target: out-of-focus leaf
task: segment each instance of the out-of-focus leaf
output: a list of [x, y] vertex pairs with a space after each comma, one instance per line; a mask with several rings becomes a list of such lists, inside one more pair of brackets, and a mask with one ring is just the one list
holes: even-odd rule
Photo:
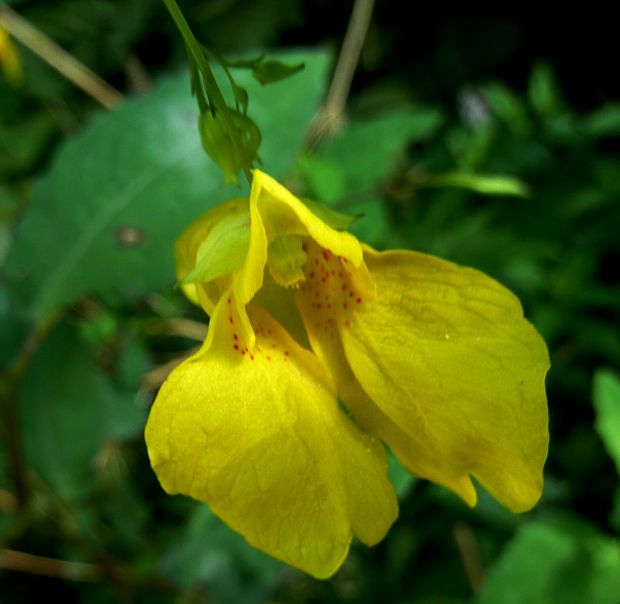
[[279, 61], [270, 60], [260, 62], [255, 65], [252, 71], [252, 74], [255, 79], [263, 85], [280, 81], [293, 75], [304, 69], [304, 63], [300, 63], [293, 65], [288, 65]]
[[300, 164], [300, 168], [315, 197], [326, 202], [370, 192], [385, 181], [394, 169], [407, 144], [428, 139], [436, 132], [443, 120], [441, 113], [435, 109], [410, 109], [387, 114], [365, 122], [352, 122], [340, 133], [319, 149], [315, 155], [304, 156]]
[[[220, 187], [221, 176], [202, 151], [196, 125], [196, 110], [190, 94], [187, 75], [166, 80], [149, 95], [127, 102], [112, 113], [99, 116], [84, 133], [63, 147], [52, 169], [37, 187], [33, 206], [23, 222], [8, 260], [7, 270], [12, 280], [16, 302], [38, 318], [87, 291], [113, 293], [122, 300], [131, 300], [174, 282], [173, 243], [185, 226], [194, 218], [216, 203], [239, 194], [238, 189]], [[261, 128], [265, 139], [261, 152], [265, 170], [281, 178], [292, 165], [295, 152], [322, 96], [327, 58], [323, 53], [295, 53], [286, 56], [293, 61], [303, 59], [307, 67], [296, 79], [296, 85], [276, 84], [264, 88], [253, 81], [249, 73], [240, 73], [237, 81], [251, 92], [250, 113]]]
[[474, 604], [523, 604], [529, 602], [543, 604], [617, 604], [620, 593], [620, 542], [598, 534], [589, 526], [571, 520], [567, 522], [541, 522], [528, 524], [522, 527], [489, 571], [481, 591]]
[[542, 117], [550, 117], [559, 113], [562, 109], [564, 103], [562, 97], [553, 69], [548, 63], [541, 62], [536, 64], [532, 70], [528, 84], [528, 100], [533, 109]]
[[519, 95], [500, 82], [493, 82], [482, 87], [481, 91], [485, 99], [489, 104], [493, 114], [504, 122], [513, 133], [519, 136], [524, 136], [530, 133], [531, 127], [526, 105]]
[[186, 588], [201, 584], [205, 586], [210, 596], [210, 601], [220, 604], [236, 604], [240, 602], [251, 604], [259, 604], [267, 600], [278, 579], [278, 574], [283, 565], [253, 548], [249, 547], [242, 537], [235, 533], [214, 516], [206, 505], [197, 505], [194, 512], [181, 532], [176, 534], [168, 550], [162, 557], [160, 571], [176, 583]]
[[304, 155], [299, 162], [299, 169], [306, 183], [309, 194], [323, 202], [344, 202], [343, 209], [348, 213], [360, 215], [360, 219], [352, 224], [351, 232], [373, 245], [383, 245], [388, 231], [389, 219], [386, 205], [382, 202], [379, 189], [384, 185], [396, 167], [408, 144], [428, 140], [437, 130], [443, 121], [442, 115], [437, 109], [418, 109], [398, 111], [380, 116], [368, 121], [350, 122], [345, 129], [311, 155]]
[[596, 413], [595, 427], [605, 446], [608, 453], [614, 461], [620, 475], [620, 377], [614, 372], [607, 369], [600, 369], [595, 373], [593, 388], [593, 402]]
[[614, 102], [602, 106], [583, 118], [580, 124], [582, 131], [588, 136], [595, 139], [618, 136], [620, 133], [620, 103]]
[[527, 186], [521, 181], [513, 177], [497, 175], [482, 175], [463, 172], [451, 172], [442, 174], [432, 175], [428, 180], [424, 182], [424, 186], [445, 187], [456, 187], [471, 190], [484, 195], [511, 196], [528, 197], [528, 191]]
[[50, 336], [37, 353], [25, 377], [19, 400], [20, 416], [27, 461], [58, 496], [69, 499], [82, 495], [92, 487], [95, 459], [107, 438], [117, 438], [141, 428], [145, 419], [145, 411], [132, 397], [119, 393], [97, 368], [89, 352], [69, 325], [61, 324]]

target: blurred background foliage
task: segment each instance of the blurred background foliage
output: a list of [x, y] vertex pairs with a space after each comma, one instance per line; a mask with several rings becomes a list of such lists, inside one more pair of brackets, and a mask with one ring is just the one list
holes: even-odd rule
[[182, 41], [159, 0], [15, 0], [6, 3], [124, 94], [125, 101], [106, 112], [18, 42], [24, 81], [17, 86], [0, 78], [0, 562], [0, 601], [122, 602], [299, 603], [359, 602], [513, 604], [620, 603], [620, 81], [611, 66], [615, 37], [612, 20], [566, 9], [561, 29], [552, 18], [488, 14], [468, 5], [449, 14], [427, 5], [413, 22], [397, 3], [378, 2], [349, 100], [348, 120], [341, 131], [311, 151], [303, 140], [323, 100], [352, 4], [312, 0], [211, 0], [180, 3], [197, 36], [216, 52], [246, 55], [265, 50], [307, 67], [287, 81], [262, 87], [243, 72], [237, 76], [250, 93], [249, 113], [263, 130], [261, 153], [264, 168], [303, 195], [364, 216], [352, 226], [357, 235], [379, 248], [404, 247], [425, 251], [484, 270], [514, 290], [550, 348], [552, 367], [548, 377], [551, 441], [543, 501], [530, 513], [513, 517], [482, 492], [479, 506], [471, 510], [443, 489], [408, 477], [395, 463], [391, 469], [401, 501], [401, 516], [383, 543], [371, 550], [355, 544], [343, 569], [329, 582], [315, 581], [254, 551], [199, 504], [163, 493], [148, 465], [142, 432], [149, 405], [170, 364], [196, 346], [204, 332], [204, 317], [187, 303], [174, 285], [173, 241], [190, 219], [240, 190], [228, 185], [200, 148]]

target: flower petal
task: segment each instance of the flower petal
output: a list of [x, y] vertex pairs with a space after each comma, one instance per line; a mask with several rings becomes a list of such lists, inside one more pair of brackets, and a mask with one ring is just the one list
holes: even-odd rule
[[324, 578], [335, 572], [345, 559], [353, 533], [369, 545], [382, 539], [398, 513], [394, 491], [388, 480], [384, 447], [370, 436], [363, 434], [339, 407], [328, 379], [314, 355], [297, 345], [267, 313], [259, 309], [248, 308], [257, 343], [253, 352], [237, 342], [234, 323], [228, 321], [231, 306], [225, 295], [216, 308], [211, 323], [208, 347], [178, 367], [163, 385], [149, 417], [146, 438], [151, 462], [164, 488], [171, 493], [183, 492], [209, 504], [212, 510], [254, 546], [317, 577]]
[[[377, 253], [366, 249], [365, 258], [378, 293], [376, 298], [367, 302], [354, 314], [348, 327], [341, 325], [341, 334], [346, 356], [359, 382], [381, 411], [399, 430], [393, 431], [384, 427], [380, 436], [394, 447], [404, 464], [415, 473], [451, 488], [474, 505], [476, 494], [466, 486], [470, 473], [505, 506], [516, 512], [530, 509], [539, 498], [542, 488], [542, 470], [548, 447], [547, 410], [543, 378], [549, 366], [547, 350], [541, 337], [523, 317], [519, 301], [505, 288], [480, 272], [414, 252]], [[410, 442], [406, 448], [402, 446], [404, 431]]]
[[312, 239], [330, 255], [345, 259], [355, 267], [365, 268], [363, 261], [363, 250], [359, 241], [351, 234], [333, 229], [310, 211], [306, 206], [281, 184], [260, 170], [254, 170], [250, 200], [250, 242], [247, 255], [242, 268], [235, 273], [233, 279], [233, 299], [242, 329], [249, 337], [249, 348], [254, 349], [254, 338], [252, 328], [244, 310], [263, 285], [264, 270], [267, 263], [269, 243], [283, 236], [296, 235]]

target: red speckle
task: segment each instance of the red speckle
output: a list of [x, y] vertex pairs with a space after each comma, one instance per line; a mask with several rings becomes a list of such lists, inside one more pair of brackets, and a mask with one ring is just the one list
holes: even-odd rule
[[348, 306], [349, 305], [345, 302], [344, 304], [343, 302], [343, 308], [345, 308], [345, 310]]
[[290, 352], [289, 351], [285, 351], [284, 354], [285, 356], [289, 356], [290, 354]]
[[322, 304], [316, 304], [316, 308], [319, 309], [323, 308], [322, 307]]
[[345, 258], [342, 258], [342, 262], [346, 263], [349, 261]]
[[239, 350], [239, 346], [238, 344], [234, 344], [233, 348], [236, 350]]
[[326, 250], [323, 250], [322, 254], [325, 260], [328, 261], [330, 260], [331, 256], [330, 252]]
[[227, 303], [230, 304], [231, 302], [231, 298], [228, 298]]
[[351, 290], [351, 292], [349, 292], [349, 296], [351, 299], [354, 295], [354, 294]]
[[269, 362], [271, 360], [271, 356], [267, 355], [266, 358]]
[[233, 335], [234, 340], [238, 340], [238, 335], [236, 334]]
[[230, 321], [228, 322], [232, 324], [233, 322], [233, 320], [232, 316], [229, 316], [228, 319]]
[[346, 327], [350, 327], [350, 323], [351, 324], [349, 320], [346, 320], [344, 323], [344, 324]]
[[345, 283], [342, 285], [342, 289], [343, 291], [348, 289], [348, 284]]
[[242, 350], [241, 353], [243, 355], [247, 354], [246, 353], [246, 350]]
[[250, 355], [250, 359], [253, 360], [254, 360], [254, 355]]
[[313, 271], [311, 272], [310, 273], [310, 278], [314, 278], [315, 274]]
[[356, 299], [356, 303], [358, 303], [358, 304], [362, 302], [362, 298], [357, 297], [359, 298]]

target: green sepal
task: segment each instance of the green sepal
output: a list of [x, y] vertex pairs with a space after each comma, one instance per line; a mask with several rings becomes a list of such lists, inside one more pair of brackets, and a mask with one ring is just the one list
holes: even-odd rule
[[310, 199], [302, 198], [301, 200], [308, 208], [311, 211], [323, 221], [331, 227], [337, 230], [346, 230], [354, 223], [361, 218], [364, 214], [348, 214], [339, 212], [324, 204]]
[[241, 267], [246, 257], [250, 238], [250, 217], [249, 208], [230, 214], [215, 223], [198, 248], [196, 255], [196, 263], [193, 269], [182, 279], [182, 283], [204, 283], [212, 281]]
[[304, 67], [304, 63], [300, 63], [295, 65], [287, 65], [279, 61], [273, 60], [267, 60], [254, 65], [252, 69], [252, 74], [255, 79], [263, 85], [276, 82], [287, 78], [302, 70]]

